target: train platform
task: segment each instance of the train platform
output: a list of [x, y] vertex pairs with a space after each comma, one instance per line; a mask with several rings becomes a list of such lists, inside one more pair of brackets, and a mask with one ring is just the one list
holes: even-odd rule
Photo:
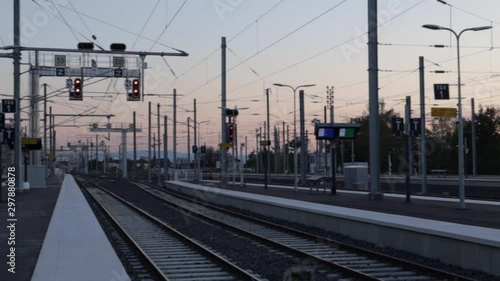
[[65, 175], [60, 192], [44, 241], [31, 281], [63, 281], [67, 280], [84, 281], [130, 280], [122, 264], [116, 254], [74, 178], [70, 175]]
[[[466, 199], [466, 209], [459, 209], [459, 204], [457, 198], [411, 195], [410, 203], [405, 202], [406, 196], [401, 194], [389, 193], [385, 193], [383, 200], [369, 200], [367, 191], [357, 191], [337, 189], [337, 195], [330, 195], [330, 189], [302, 187], [298, 187], [298, 191], [296, 193], [293, 186], [275, 185], [268, 185], [269, 189], [265, 189], [263, 184], [246, 183], [245, 187], [241, 187], [239, 184], [228, 184], [225, 189], [277, 197], [329, 205], [398, 215], [456, 223], [460, 224], [500, 229], [500, 220], [496, 219], [500, 216], [500, 202], [496, 201], [490, 201]], [[215, 181], [204, 181], [209, 186], [215, 187], [217, 182]]]
[[[0, 280], [23, 280], [30, 280], [34, 270], [45, 236], [61, 187], [62, 178], [54, 177], [49, 177], [47, 181], [47, 188], [33, 188], [22, 193], [16, 193], [15, 198], [15, 217], [17, 220], [13, 234], [15, 238], [15, 245], [8, 245], [8, 239], [12, 233], [6, 228], [8, 216], [8, 207], [7, 203], [0, 203], [0, 220], [2, 224], [0, 228]], [[10, 255], [10, 247], [15, 247], [15, 266], [14, 273], [7, 271], [12, 267], [8, 264], [7, 255]]]
[[466, 200], [466, 209], [459, 209], [458, 199], [418, 196], [412, 196], [410, 203], [406, 203], [404, 196], [395, 194], [386, 194], [382, 200], [370, 200], [366, 192], [358, 192], [338, 190], [336, 195], [329, 195], [329, 189], [310, 192], [310, 188], [299, 188], [297, 192], [290, 186], [269, 185], [268, 190], [259, 184], [248, 184], [244, 187], [229, 184], [224, 189], [218, 188], [215, 182], [203, 182], [203, 185], [177, 181], [169, 181], [178, 191], [215, 203], [242, 209], [260, 214], [320, 228], [347, 235], [353, 238], [375, 243], [379, 245], [407, 251], [420, 255], [441, 260], [450, 264], [478, 270], [500, 276], [500, 269], [496, 265], [500, 264], [500, 204], [496, 202], [489, 202]]
[[[65, 175], [63, 179], [49, 178], [47, 188], [31, 189], [22, 193], [16, 193], [16, 217], [15, 274], [8, 271], [9, 266], [6, 262], [2, 262], [2, 269], [0, 273], [0, 280], [64, 281], [69, 280], [91, 281], [130, 280], [120, 261], [75, 181], [71, 175]], [[7, 237], [2, 226], [1, 256], [5, 258], [8, 254]], [[5, 207], [1, 215], [6, 222], [6, 204], [2, 203]]]

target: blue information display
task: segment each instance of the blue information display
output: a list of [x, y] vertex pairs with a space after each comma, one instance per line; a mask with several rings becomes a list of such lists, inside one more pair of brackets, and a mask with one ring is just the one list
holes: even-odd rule
[[329, 123], [315, 123], [315, 135], [317, 139], [322, 140], [327, 140], [350, 139], [354, 139], [356, 136], [361, 126], [360, 124], [352, 123], [337, 123], [333, 124]]
[[334, 138], [335, 134], [334, 133], [334, 128], [319, 128], [318, 131], [318, 137], [321, 138]]

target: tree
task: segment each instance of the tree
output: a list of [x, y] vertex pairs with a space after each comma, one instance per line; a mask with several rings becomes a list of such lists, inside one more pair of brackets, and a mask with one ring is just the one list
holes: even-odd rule
[[500, 174], [500, 108], [490, 107], [483, 108], [481, 105], [479, 111], [476, 117], [476, 126], [478, 169], [478, 173], [483, 174]]
[[[402, 173], [401, 160], [404, 159], [403, 148], [403, 139], [393, 136], [392, 131], [392, 118], [400, 117], [399, 113], [395, 113], [394, 109], [386, 110], [383, 101], [380, 107], [380, 137], [380, 164], [381, 172], [387, 172], [389, 167], [389, 157], [391, 157], [392, 167], [392, 171]], [[361, 128], [355, 141], [355, 162], [369, 162], [369, 114], [365, 111], [362, 116], [352, 119], [353, 122], [361, 124]]]

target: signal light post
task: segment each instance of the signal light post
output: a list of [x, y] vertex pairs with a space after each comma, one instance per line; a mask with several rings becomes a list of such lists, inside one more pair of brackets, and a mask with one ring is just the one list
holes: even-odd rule
[[83, 100], [83, 90], [82, 79], [80, 78], [75, 78], [74, 81], [73, 86], [73, 90], [72, 95], [70, 92], [70, 100]]
[[234, 134], [235, 124], [230, 123], [229, 125], [228, 123], [228, 137], [227, 142], [228, 142], [232, 143], [234, 139]]
[[138, 79], [134, 79], [132, 82], [132, 92], [128, 94], [127, 99], [127, 101], [141, 101], [140, 81], [139, 79]]

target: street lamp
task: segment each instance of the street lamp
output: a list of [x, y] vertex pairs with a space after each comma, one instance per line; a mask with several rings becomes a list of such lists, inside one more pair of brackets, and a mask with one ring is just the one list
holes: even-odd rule
[[452, 29], [432, 24], [427, 24], [422, 26], [422, 27], [433, 30], [447, 30], [451, 32], [455, 35], [457, 42], [457, 53], [458, 75], [458, 117], [459, 121], [458, 136], [458, 155], [459, 165], [458, 169], [459, 177], [459, 198], [460, 202], [459, 205], [460, 209], [465, 209], [465, 203], [464, 168], [464, 156], [463, 154], [464, 150], [463, 127], [462, 109], [461, 86], [460, 63], [460, 50], [459, 41], [460, 37], [464, 32], [469, 31], [478, 31], [487, 30], [492, 28], [492, 26], [485, 26], [469, 28], [463, 30], [458, 34]]
[[279, 83], [275, 83], [272, 85], [280, 87], [287, 87], [292, 89], [294, 93], [294, 145], [294, 186], [296, 193], [298, 190], [298, 174], [297, 176], [298, 166], [297, 149], [296, 142], [297, 138], [296, 129], [297, 122], [296, 124], [296, 90], [300, 88], [308, 87], [312, 87], [316, 85], [317, 84], [310, 84], [300, 85], [296, 87], [295, 88], [289, 85]]

